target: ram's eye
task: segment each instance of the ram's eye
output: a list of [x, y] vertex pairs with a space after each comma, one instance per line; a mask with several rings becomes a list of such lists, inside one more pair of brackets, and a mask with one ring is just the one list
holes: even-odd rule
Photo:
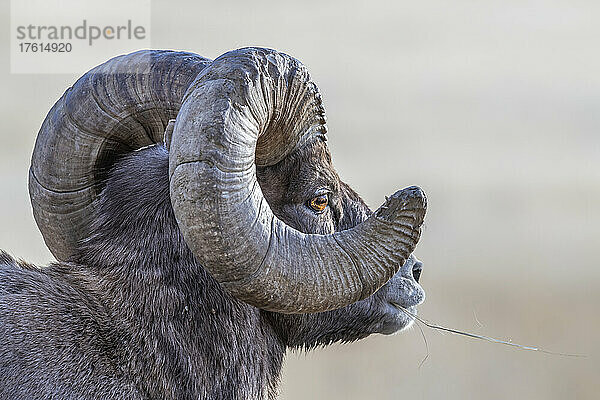
[[318, 212], [322, 212], [327, 207], [328, 203], [328, 196], [327, 194], [323, 194], [313, 198], [308, 202], [309, 207], [315, 211]]

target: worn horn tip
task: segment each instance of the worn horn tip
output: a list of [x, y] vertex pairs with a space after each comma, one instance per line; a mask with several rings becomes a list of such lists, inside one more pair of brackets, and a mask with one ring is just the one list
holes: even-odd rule
[[427, 206], [427, 199], [425, 194], [422, 189], [417, 186], [411, 186], [398, 191], [386, 198], [385, 202], [376, 212], [377, 217], [381, 218], [388, 221], [394, 221], [408, 213], [416, 219], [415, 226], [419, 226], [422, 224]]

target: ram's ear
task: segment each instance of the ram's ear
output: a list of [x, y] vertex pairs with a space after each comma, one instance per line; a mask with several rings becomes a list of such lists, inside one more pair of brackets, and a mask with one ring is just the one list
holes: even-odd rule
[[166, 129], [165, 129], [163, 142], [168, 152], [170, 149], [171, 141], [173, 133], [176, 120], [171, 118], [168, 122]]

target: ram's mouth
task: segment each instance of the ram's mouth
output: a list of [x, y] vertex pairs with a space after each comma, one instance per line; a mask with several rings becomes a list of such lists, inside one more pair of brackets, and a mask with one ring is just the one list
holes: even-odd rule
[[401, 319], [405, 321], [404, 326], [401, 330], [408, 328], [415, 322], [415, 315], [417, 315], [417, 305], [409, 306], [404, 306], [399, 303], [395, 302], [388, 302], [392, 307], [397, 310], [402, 317]]
[[381, 324], [378, 328], [377, 332], [386, 335], [394, 334], [410, 328], [415, 321], [414, 315], [417, 313], [416, 306], [406, 307], [397, 302], [389, 301], [387, 304], [386, 316]]
[[[404, 306], [397, 302], [391, 301], [388, 303], [393, 306], [395, 308], [403, 312], [407, 315], [411, 317], [410, 313], [415, 314], [416, 312], [416, 305], [412, 306]], [[408, 311], [410, 312], [405, 312]]]

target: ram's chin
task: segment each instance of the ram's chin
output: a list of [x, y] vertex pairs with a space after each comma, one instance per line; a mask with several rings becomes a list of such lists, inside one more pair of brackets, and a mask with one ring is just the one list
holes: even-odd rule
[[[410, 315], [400, 308], [392, 303], [388, 303], [386, 313], [378, 325], [377, 333], [387, 335], [391, 335], [408, 329], [414, 325], [414, 317]], [[412, 314], [416, 314], [417, 312], [416, 306], [406, 307], [407, 311]]]

